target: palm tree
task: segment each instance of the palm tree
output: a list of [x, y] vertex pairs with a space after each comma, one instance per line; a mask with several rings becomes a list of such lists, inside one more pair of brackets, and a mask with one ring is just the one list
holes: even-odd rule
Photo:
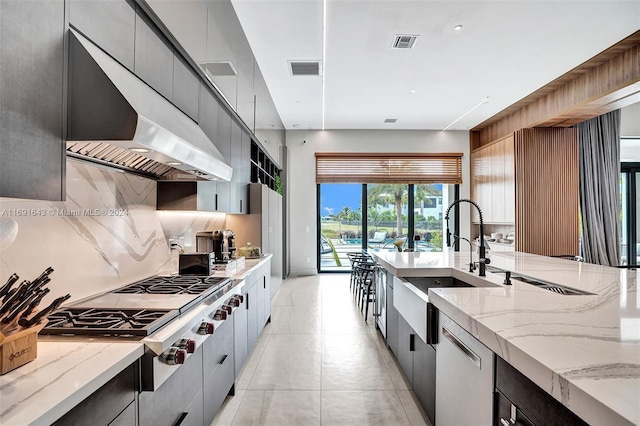
[[395, 204], [396, 212], [397, 235], [400, 236], [403, 234], [402, 209], [403, 204], [407, 199], [408, 185], [404, 184], [378, 184], [369, 186], [367, 195], [369, 205], [376, 205]]

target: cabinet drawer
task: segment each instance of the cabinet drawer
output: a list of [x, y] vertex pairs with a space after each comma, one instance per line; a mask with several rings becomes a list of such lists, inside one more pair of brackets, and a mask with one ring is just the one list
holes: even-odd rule
[[117, 375], [64, 416], [54, 423], [54, 425], [78, 425], [83, 424], [102, 425], [106, 425], [116, 418], [129, 406], [134, 402], [138, 370], [136, 362]]
[[496, 357], [496, 388], [529, 419], [533, 424], [540, 425], [554, 424], [587, 426], [587, 424], [567, 408], [500, 357]]

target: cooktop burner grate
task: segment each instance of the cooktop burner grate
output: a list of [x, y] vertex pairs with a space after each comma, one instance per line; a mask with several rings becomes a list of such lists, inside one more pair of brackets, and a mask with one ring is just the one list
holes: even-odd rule
[[85, 308], [64, 308], [48, 316], [48, 323], [40, 333], [57, 335], [62, 334], [93, 335], [145, 336], [154, 332], [179, 314], [177, 310], [121, 309]]
[[201, 294], [210, 291], [214, 291], [222, 282], [228, 279], [219, 277], [178, 276], [157, 276], [127, 286], [113, 292], [119, 294], [142, 294], [146, 293], [153, 294]]

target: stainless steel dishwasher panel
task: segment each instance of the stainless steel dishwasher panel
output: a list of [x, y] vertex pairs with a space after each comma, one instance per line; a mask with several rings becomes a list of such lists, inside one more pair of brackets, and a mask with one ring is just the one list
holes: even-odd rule
[[485, 346], [447, 316], [439, 312], [438, 341], [436, 348], [436, 425], [441, 426], [452, 426], [465, 425], [492, 426], [493, 408], [494, 354]]

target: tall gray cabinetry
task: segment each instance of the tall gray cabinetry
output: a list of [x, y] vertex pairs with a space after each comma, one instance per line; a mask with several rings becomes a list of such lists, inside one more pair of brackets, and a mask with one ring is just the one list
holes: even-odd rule
[[47, 0], [43, 1], [0, 1], [0, 107], [0, 196], [7, 197], [53, 200], [63, 200], [65, 196], [65, 147], [63, 129], [64, 115], [65, 11], [64, 0]]
[[259, 242], [253, 241], [253, 245], [260, 245], [263, 253], [273, 253], [271, 264], [271, 292], [273, 296], [282, 282], [283, 274], [283, 235], [282, 196], [265, 185], [254, 183], [249, 184], [250, 202], [250, 214], [256, 214], [260, 215], [260, 236], [261, 240]]

